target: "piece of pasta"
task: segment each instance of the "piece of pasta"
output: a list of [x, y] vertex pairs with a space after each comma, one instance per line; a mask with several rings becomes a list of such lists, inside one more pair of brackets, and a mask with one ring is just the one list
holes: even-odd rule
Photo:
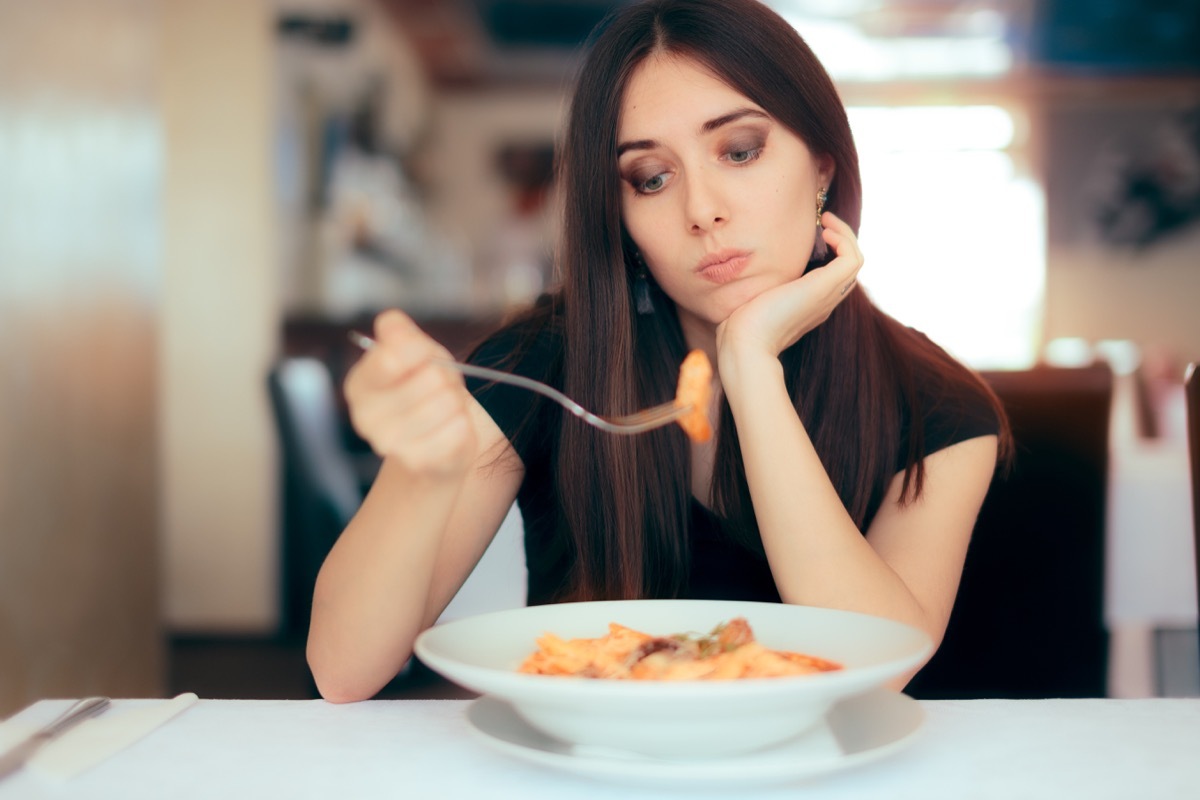
[[712, 431], [708, 416], [712, 392], [712, 367], [707, 355], [701, 350], [697, 349], [690, 351], [681, 364], [674, 403], [676, 407], [690, 407], [691, 411], [679, 419], [678, 423], [693, 441], [704, 442], [711, 438]]

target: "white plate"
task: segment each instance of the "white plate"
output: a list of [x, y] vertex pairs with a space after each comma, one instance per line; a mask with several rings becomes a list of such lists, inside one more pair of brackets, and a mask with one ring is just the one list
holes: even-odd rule
[[[686, 600], [634, 600], [554, 604], [490, 613], [435, 626], [418, 636], [415, 654], [432, 669], [472, 691], [510, 703], [527, 723], [549, 736], [578, 745], [618, 748], [657, 758], [726, 758], [792, 740], [817, 724], [839, 700], [865, 693], [920, 665], [932, 647], [926, 633], [894, 621], [843, 611], [769, 603]], [[565, 638], [602, 636], [612, 621], [655, 635], [711, 630], [715, 624], [744, 616], [759, 641], [768, 648], [805, 653], [841, 663], [841, 670], [811, 675], [723, 681], [638, 681], [598, 680], [518, 673], [519, 664], [536, 648], [536, 638], [549, 631]]]
[[484, 696], [472, 702], [467, 712], [468, 725], [475, 735], [491, 748], [520, 760], [584, 776], [645, 786], [678, 787], [700, 785], [713, 788], [731, 788], [799, 781], [858, 766], [896, 752], [909, 743], [923, 722], [924, 713], [919, 704], [908, 696], [883, 688], [841, 701], [833, 707], [821, 725], [798, 738], [769, 748], [740, 756], [694, 760], [670, 760], [581, 748], [548, 736], [529, 726], [507, 702]]

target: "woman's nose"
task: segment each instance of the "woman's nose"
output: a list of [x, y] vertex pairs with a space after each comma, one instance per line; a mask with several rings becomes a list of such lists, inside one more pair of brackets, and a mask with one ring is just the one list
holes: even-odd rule
[[700, 174], [687, 179], [685, 207], [686, 222], [690, 231], [694, 233], [706, 232], [725, 223], [728, 219], [728, 209], [723, 194], [708, 176]]

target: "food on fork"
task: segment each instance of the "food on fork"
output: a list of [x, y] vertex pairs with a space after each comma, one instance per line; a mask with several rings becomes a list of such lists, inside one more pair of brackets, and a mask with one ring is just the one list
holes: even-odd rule
[[712, 432], [708, 417], [708, 412], [711, 396], [712, 367], [706, 355], [702, 350], [697, 349], [690, 351], [681, 364], [674, 403], [676, 407], [691, 407], [691, 411], [679, 419], [678, 423], [693, 441], [704, 442], [711, 438]]
[[806, 675], [842, 669], [840, 664], [808, 655], [768, 649], [756, 641], [747, 620], [740, 617], [718, 625], [708, 635], [686, 634], [655, 636], [613, 622], [609, 624], [609, 633], [602, 637], [565, 640], [549, 632], [537, 639], [538, 649], [523, 662], [517, 671], [532, 674], [627, 680], [719, 680]]

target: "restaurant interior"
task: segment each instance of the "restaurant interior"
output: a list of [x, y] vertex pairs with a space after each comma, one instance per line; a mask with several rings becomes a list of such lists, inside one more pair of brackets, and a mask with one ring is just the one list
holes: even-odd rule
[[[352, 429], [339, 386], [358, 354], [346, 332], [368, 329], [376, 312], [400, 307], [458, 356], [554, 284], [554, 145], [571, 75], [588, 30], [619, 0], [0, 0], [0, 719], [40, 699], [102, 694], [115, 697], [316, 698], [303, 647], [315, 571], [372, 482], [379, 460]], [[1200, 8], [1189, 2], [1087, 4], [1052, 0], [767, 0], [809, 41], [842, 91], [863, 162], [862, 287], [879, 306], [981, 372], [1006, 404], [1017, 436], [1014, 473], [993, 483], [978, 522], [945, 645], [909, 689], [919, 697], [1200, 697], [1195, 486], [1189, 463], [1185, 369], [1200, 357]], [[525, 580], [520, 516], [515, 508], [443, 620], [523, 605]], [[380, 697], [466, 697], [419, 663], [411, 663]]]

